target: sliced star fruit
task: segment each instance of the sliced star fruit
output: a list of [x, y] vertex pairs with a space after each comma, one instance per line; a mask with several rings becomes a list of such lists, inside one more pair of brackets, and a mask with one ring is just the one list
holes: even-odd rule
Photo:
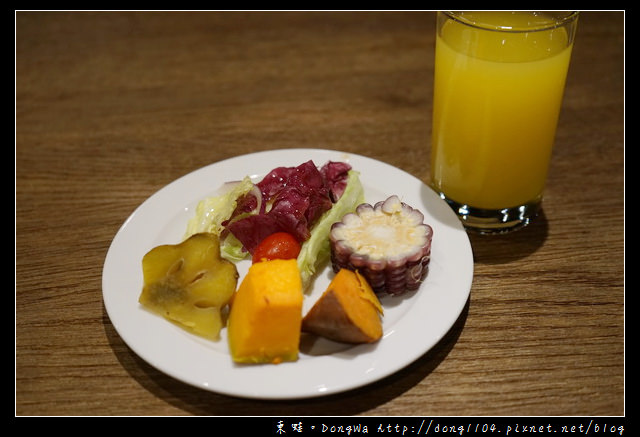
[[220, 257], [219, 237], [211, 233], [196, 233], [179, 244], [157, 246], [149, 251], [143, 258], [142, 263], [144, 283], [142, 292], [139, 297], [139, 303], [149, 310], [163, 317], [184, 329], [202, 337], [213, 340], [219, 339], [219, 333], [224, 324], [221, 311], [227, 306], [235, 291], [239, 276], [235, 264]]

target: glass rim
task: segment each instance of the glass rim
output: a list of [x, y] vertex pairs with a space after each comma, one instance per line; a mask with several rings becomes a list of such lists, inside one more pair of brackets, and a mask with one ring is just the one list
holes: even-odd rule
[[[467, 26], [483, 30], [508, 33], [521, 33], [543, 31], [551, 30], [557, 28], [562, 27], [576, 20], [579, 14], [579, 11], [568, 11], [566, 15], [557, 19], [551, 24], [533, 25], [529, 27], [506, 27], [474, 22], [463, 19], [460, 15], [460, 11], [439, 11], [450, 19]], [[557, 11], [540, 11], [543, 12], [559, 12]], [[514, 11], [518, 13], [523, 11]], [[494, 11], [486, 11], [490, 13]]]

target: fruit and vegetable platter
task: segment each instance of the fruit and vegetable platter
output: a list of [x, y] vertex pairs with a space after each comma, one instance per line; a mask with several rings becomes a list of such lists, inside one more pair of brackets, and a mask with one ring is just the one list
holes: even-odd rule
[[[472, 256], [466, 235], [447, 205], [417, 179], [386, 164], [365, 157], [332, 151], [296, 149], [250, 155], [211, 165], [175, 181], [147, 200], [123, 225], [107, 255], [103, 277], [104, 305], [119, 334], [133, 350], [159, 369], [183, 381], [214, 391], [249, 397], [304, 397], [336, 392], [374, 381], [408, 364], [432, 347], [456, 321], [468, 297], [472, 273]], [[136, 279], [115, 279], [115, 265], [124, 266], [125, 258], [134, 264], [125, 267]], [[266, 380], [283, 372], [290, 378], [281, 391]], [[346, 371], [345, 377], [329, 376], [329, 371]], [[390, 180], [379, 179], [384, 172], [392, 172]], [[317, 382], [308, 372], [318, 368]]]
[[[319, 168], [311, 159], [297, 166], [275, 168], [256, 184], [246, 177], [236, 184], [229, 183], [228, 192], [200, 202], [186, 232], [186, 239], [180, 243], [154, 247], [142, 260], [144, 283], [139, 303], [189, 331], [217, 341], [221, 328], [227, 324], [229, 350], [233, 360], [244, 363], [278, 363], [297, 360], [301, 332], [313, 333], [339, 342], [366, 343], [378, 341], [382, 336], [382, 306], [374, 291], [395, 295], [418, 289], [428, 270], [433, 229], [423, 222], [424, 214], [400, 201], [396, 194], [373, 205], [364, 203], [364, 191], [357, 172], [348, 163], [328, 161]], [[317, 269], [322, 267], [329, 254], [335, 277], [321, 297], [306, 315], [302, 315], [304, 295]], [[247, 275], [240, 280], [234, 261], [240, 261], [251, 256], [252, 264]]]

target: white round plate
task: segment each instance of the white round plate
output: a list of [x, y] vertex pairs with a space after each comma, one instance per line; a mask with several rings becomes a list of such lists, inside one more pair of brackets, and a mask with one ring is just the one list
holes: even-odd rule
[[[107, 253], [103, 270], [103, 298], [106, 310], [117, 332], [132, 350], [151, 365], [174, 378], [203, 389], [238, 397], [268, 399], [288, 399], [321, 396], [345, 391], [377, 381], [407, 366], [431, 349], [447, 332], [455, 322], [466, 304], [470, 291], [473, 273], [473, 257], [469, 239], [460, 222], [448, 205], [419, 179], [388, 164], [366, 157], [338, 151], [315, 149], [284, 149], [239, 156], [206, 166], [180, 178], [161, 189], [140, 205], [119, 229]], [[396, 193], [407, 204], [422, 211], [434, 231], [429, 273], [418, 291], [398, 297], [384, 297], [383, 338], [374, 344], [351, 346], [303, 335], [298, 361], [263, 365], [238, 365], [233, 363], [228, 352], [226, 329], [222, 330], [220, 340], [216, 342], [197, 337], [141, 307], [137, 301], [143, 285], [141, 261], [145, 253], [157, 245], [179, 243], [199, 201], [216, 193], [225, 182], [239, 180], [248, 175], [258, 181], [275, 167], [296, 166], [311, 159], [318, 167], [329, 160], [347, 162], [360, 173], [367, 203], [374, 203]], [[333, 274], [328, 265], [316, 278], [302, 308], [305, 313], [326, 288]], [[237, 266], [241, 281], [249, 266], [250, 261], [241, 261]]]

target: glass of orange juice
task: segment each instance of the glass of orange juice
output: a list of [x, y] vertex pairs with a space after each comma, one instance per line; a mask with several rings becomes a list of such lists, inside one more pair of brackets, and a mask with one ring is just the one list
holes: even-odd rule
[[434, 92], [431, 162], [431, 185], [459, 216], [466, 228], [483, 233], [507, 232], [525, 226], [539, 213], [553, 145], [578, 18], [578, 12], [488, 11], [438, 12], [435, 57]]

